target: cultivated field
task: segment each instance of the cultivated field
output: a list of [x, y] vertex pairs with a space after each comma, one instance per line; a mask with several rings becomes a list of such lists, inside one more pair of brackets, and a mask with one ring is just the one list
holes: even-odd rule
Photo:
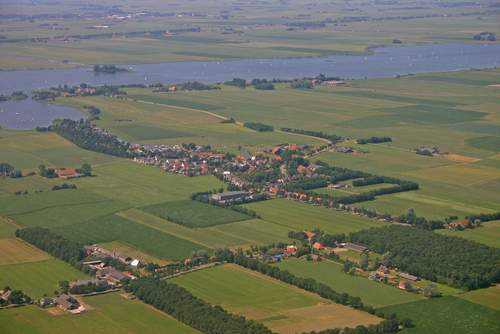
[[483, 305], [500, 311], [500, 286], [495, 286], [489, 288], [472, 291], [466, 293], [459, 296], [459, 297], [469, 301]]
[[23, 291], [33, 298], [41, 298], [43, 294], [52, 295], [54, 291], [58, 289], [58, 282], [62, 280], [72, 281], [86, 277], [86, 275], [64, 262], [53, 258], [47, 260], [35, 262], [0, 265], [0, 286], [9, 286], [13, 289], [19, 289]]
[[377, 307], [381, 307], [415, 301], [423, 299], [423, 297], [416, 294], [409, 293], [393, 287], [369, 280], [364, 277], [350, 275], [342, 271], [342, 265], [329, 261], [324, 261], [316, 263], [310, 262], [304, 260], [291, 258], [279, 263], [278, 267], [283, 270], [286, 270], [299, 277], [312, 278], [329, 286], [337, 292], [344, 292], [354, 296], [360, 297], [365, 304]]
[[235, 265], [225, 265], [188, 274], [172, 279], [173, 282], [186, 288], [195, 295], [213, 304], [222, 306], [228, 310], [262, 322], [273, 330], [282, 333], [298, 333], [308, 331], [349, 326], [354, 327], [360, 324], [368, 324], [379, 323], [379, 319], [367, 313], [355, 310], [342, 305], [332, 303], [317, 296], [270, 278]]
[[188, 200], [183, 200], [181, 201], [174, 201], [147, 206], [142, 208], [146, 212], [164, 219], [192, 228], [199, 228], [231, 223], [251, 219], [251, 217], [245, 214], [237, 212], [233, 210], [214, 206], [196, 201]]
[[0, 239], [0, 266], [3, 265], [31, 262], [36, 262], [50, 259], [49, 256], [35, 247], [19, 239]]
[[407, 334], [414, 333], [430, 334], [447, 333], [461, 334], [478, 333], [494, 334], [500, 332], [500, 312], [496, 310], [455, 297], [449, 296], [445, 297], [425, 300], [399, 305], [391, 306], [383, 309], [385, 312], [395, 312], [398, 316], [411, 318], [414, 322], [416, 326], [414, 328], [406, 329], [401, 333]]
[[109, 215], [88, 221], [82, 224], [68, 225], [54, 230], [69, 239], [77, 241], [86, 244], [100, 243], [114, 241], [122, 241], [127, 243], [141, 251], [164, 260], [180, 260], [190, 255], [192, 251], [206, 248], [202, 245], [196, 244], [190, 241], [178, 238], [170, 234], [159, 232], [161, 231], [131, 221], [122, 217], [115, 215]]
[[331, 234], [346, 233], [352, 232], [372, 227], [383, 226], [382, 222], [375, 222], [363, 217], [355, 216], [334, 210], [321, 207], [317, 207], [296, 201], [284, 199], [275, 199], [266, 201], [248, 204], [246, 206], [255, 211], [265, 220], [284, 227], [289, 230], [299, 230], [319, 228]]
[[191, 328], [139, 301], [126, 299], [117, 293], [83, 298], [83, 302], [90, 306], [90, 310], [77, 316], [68, 314], [52, 315], [47, 311], [34, 306], [30, 306], [0, 311], [0, 326], [4, 334], [15, 334], [19, 333], [32, 334], [62, 334], [70, 331], [76, 334], [86, 334], [90, 332], [100, 334], [110, 334], [129, 333], [133, 334], [166, 332], [184, 334], [193, 334], [198, 332]]

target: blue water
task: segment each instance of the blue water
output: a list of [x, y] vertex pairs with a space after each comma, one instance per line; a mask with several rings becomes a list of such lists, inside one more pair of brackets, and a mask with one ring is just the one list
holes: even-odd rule
[[[323, 57], [280, 59], [253, 59], [218, 61], [180, 62], [153, 64], [121, 65], [133, 71], [113, 74], [94, 74], [90, 68], [82, 68], [51, 70], [0, 71], [0, 93], [5, 94], [18, 90], [29, 91], [39, 88], [54, 86], [61, 84], [74, 85], [85, 83], [92, 85], [115, 84], [128, 84], [177, 83], [192, 80], [207, 82], [221, 82], [238, 76], [246, 79], [261, 78], [273, 79], [271, 78], [290, 79], [316, 75], [322, 73], [329, 76], [337, 76], [347, 79], [390, 77], [412, 73], [458, 71], [456, 70], [490, 68], [500, 66], [500, 44], [428, 44], [408, 46], [388, 47], [375, 49], [373, 54], [364, 56], [338, 55]], [[0, 126], [21, 129], [33, 128], [39, 125], [47, 125], [47, 121], [56, 117], [76, 117], [72, 108], [56, 109], [56, 106], [27, 101], [0, 103], [0, 107], [4, 110], [0, 115]], [[40, 113], [48, 113], [41, 118]]]

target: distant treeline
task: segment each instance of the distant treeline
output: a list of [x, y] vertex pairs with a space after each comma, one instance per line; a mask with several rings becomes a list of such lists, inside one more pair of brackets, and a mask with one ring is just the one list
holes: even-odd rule
[[329, 286], [319, 282], [311, 278], [304, 278], [298, 277], [288, 271], [284, 271], [279, 268], [252, 258], [247, 257], [240, 251], [234, 253], [228, 249], [219, 249], [215, 251], [215, 255], [220, 262], [230, 262], [271, 277], [285, 283], [290, 284], [310, 292], [315, 293], [324, 298], [339, 304], [346, 305], [378, 316], [383, 318], [386, 317], [380, 324], [367, 327], [364, 328], [364, 333], [394, 333], [399, 331], [399, 326], [411, 325], [411, 321], [407, 319], [400, 321], [393, 315], [387, 317], [381, 312], [370, 306], [364, 305], [359, 297], [352, 296], [346, 293], [338, 293]]
[[355, 141], [359, 144], [377, 143], [392, 142], [392, 138], [390, 137], [369, 137], [371, 138], [358, 139]]
[[489, 287], [493, 284], [500, 282], [500, 250], [465, 239], [446, 236], [422, 229], [391, 225], [387, 227], [369, 229], [350, 234], [349, 239], [353, 242], [361, 244], [380, 254], [385, 254], [392, 265], [419, 277], [453, 286], [459, 288], [470, 290]]
[[342, 140], [342, 137], [338, 136], [334, 134], [328, 134], [321, 131], [316, 131], [308, 130], [293, 128], [281, 127], [281, 131], [292, 133], [300, 134], [309, 136], [321, 138], [329, 140], [331, 143], [335, 143]]
[[477, 215], [472, 215], [468, 217], [472, 222], [478, 220], [482, 222], [492, 221], [496, 220], [500, 220], [500, 212], [494, 212], [496, 213], [486, 214], [482, 213]]
[[274, 131], [274, 128], [272, 126], [265, 124], [257, 122], [245, 122], [244, 125], [246, 127], [254, 130], [260, 132], [270, 132]]
[[130, 153], [128, 150], [129, 144], [121, 140], [117, 137], [101, 129], [94, 127], [89, 120], [83, 120], [75, 121], [68, 119], [62, 119], [54, 122], [50, 129], [80, 147], [89, 150], [116, 156], [121, 157], [130, 157]]
[[144, 302], [172, 316], [178, 320], [204, 333], [211, 334], [231, 334], [235, 333], [248, 334], [272, 334], [272, 331], [260, 323], [247, 319], [242, 316], [231, 314], [219, 306], [213, 306], [202, 300], [194, 296], [184, 288], [166, 281], [153, 278], [141, 278], [131, 282], [125, 287], [127, 291], [132, 293], [138, 298]]

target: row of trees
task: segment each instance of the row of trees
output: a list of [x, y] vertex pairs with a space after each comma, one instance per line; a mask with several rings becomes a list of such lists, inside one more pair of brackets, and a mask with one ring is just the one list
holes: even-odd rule
[[311, 278], [304, 278], [298, 277], [288, 271], [284, 271], [279, 268], [249, 257], [245, 256], [241, 250], [235, 253], [228, 249], [219, 249], [215, 251], [215, 255], [219, 261], [235, 263], [248, 269], [256, 271], [286, 283], [317, 294], [322, 297], [343, 305], [347, 305], [356, 309], [362, 310], [386, 319], [371, 329], [375, 333], [394, 333], [398, 331], [400, 326], [410, 326], [411, 320], [407, 319], [400, 321], [393, 315], [386, 317], [384, 313], [375, 309], [371, 306], [364, 305], [359, 297], [352, 296], [346, 293], [341, 293], [337, 292], [327, 285], [319, 282]]
[[130, 157], [130, 153], [128, 150], [129, 144], [115, 136], [103, 130], [94, 127], [89, 120], [83, 120], [75, 121], [68, 119], [64, 119], [53, 122], [52, 130], [73, 143], [82, 148], [98, 152], [121, 157]]
[[326, 187], [328, 183], [328, 179], [324, 177], [301, 177], [286, 184], [285, 190], [292, 192], [298, 192], [307, 190], [312, 189]]
[[348, 238], [353, 242], [361, 244], [380, 254], [388, 254], [388, 259], [392, 265], [417, 276], [463, 289], [470, 290], [487, 287], [494, 283], [500, 282], [500, 250], [471, 241], [460, 238], [446, 236], [422, 229], [418, 229], [401, 226], [392, 225], [387, 227], [369, 229], [350, 234]]
[[244, 125], [246, 127], [254, 130], [260, 132], [270, 132], [274, 131], [274, 130], [273, 126], [262, 123], [256, 122], [245, 122]]
[[242, 316], [234, 315], [228, 312], [219, 306], [213, 306], [202, 300], [194, 296], [184, 288], [155, 278], [141, 278], [131, 282], [124, 287], [128, 292], [132, 292], [135, 296], [144, 302], [172, 316], [178, 320], [204, 333], [211, 334], [231, 334], [235, 333], [248, 334], [272, 334], [272, 331], [260, 323], [254, 321], [248, 320]]
[[366, 138], [358, 139], [355, 141], [359, 144], [377, 143], [392, 142], [392, 138], [390, 137], [369, 137], [371, 138]]
[[331, 143], [335, 143], [342, 140], [342, 137], [332, 134], [325, 133], [321, 131], [306, 130], [302, 129], [292, 128], [283, 127], [282, 126], [281, 131], [299, 134], [326, 139], [330, 141]]

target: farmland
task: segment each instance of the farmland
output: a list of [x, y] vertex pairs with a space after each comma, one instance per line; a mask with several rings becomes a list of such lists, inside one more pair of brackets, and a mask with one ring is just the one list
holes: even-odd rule
[[225, 265], [181, 276], [171, 281], [185, 287], [195, 295], [213, 304], [222, 306], [230, 311], [242, 314], [252, 319], [258, 319], [274, 330], [281, 333], [292, 333], [310, 330], [316, 330], [362, 324], [376, 323], [380, 320], [368, 314], [340, 305], [331, 303], [316, 296], [275, 280], [233, 265]]
[[425, 333], [427, 334], [449, 332], [460, 334], [463, 333], [497, 333], [500, 329], [499, 311], [455, 297], [450, 296], [441, 298], [420, 301], [384, 308], [385, 311], [394, 312], [400, 316], [406, 316], [412, 318], [416, 326], [414, 328], [406, 329], [401, 333]]
[[48, 311], [32, 306], [11, 309], [0, 312], [0, 325], [4, 334], [24, 333], [28, 334], [41, 333], [66, 333], [70, 331], [76, 334], [93, 332], [94, 333], [145, 333], [153, 331], [157, 332], [168, 331], [183, 334], [193, 334], [198, 332], [192, 329], [138, 301], [128, 300], [116, 293], [83, 298], [83, 302], [89, 305], [90, 310], [78, 316], [73, 316], [68, 314], [52, 315]]
[[381, 307], [398, 304], [406, 303], [423, 299], [424, 298], [416, 294], [412, 294], [384, 284], [371, 281], [364, 277], [355, 276], [349, 275], [342, 271], [342, 265], [329, 261], [325, 261], [314, 263], [296, 259], [289, 259], [278, 264], [280, 269], [286, 270], [299, 277], [312, 278], [322, 283], [326, 284], [338, 292], [345, 292], [351, 295], [360, 297], [364, 303], [377, 307]]
[[464, 294], [460, 295], [460, 298], [495, 309], [500, 311], [500, 287], [496, 286], [485, 289], [472, 291], [471, 291]]
[[362, 217], [355, 216], [329, 209], [317, 207], [294, 201], [283, 199], [277, 199], [268, 201], [253, 203], [246, 205], [250, 209], [254, 210], [265, 220], [284, 227], [290, 230], [298, 230], [319, 228], [331, 234], [342, 233], [347, 233], [371, 227], [382, 226], [384, 223], [375, 222]]
[[58, 289], [58, 281], [63, 280], [71, 281], [87, 277], [86, 275], [63, 262], [53, 258], [47, 260], [35, 262], [0, 265], [0, 286], [9, 286], [15, 289], [21, 289], [30, 296], [34, 298], [40, 298], [45, 294], [52, 295], [54, 291]]
[[192, 228], [214, 226], [222, 224], [233, 223], [239, 221], [247, 220], [251, 218], [250, 216], [232, 210], [214, 206], [200, 202], [187, 200], [185, 201], [175, 201], [157, 204], [150, 206], [144, 207], [143, 210], [154, 215]]
[[146, 253], [150, 254], [161, 259], [179, 260], [190, 255], [192, 251], [205, 248], [203, 246], [174, 236], [166, 233], [162, 233], [155, 229], [147, 227], [116, 215], [109, 215], [93, 220], [88, 221], [83, 224], [70, 225], [57, 229], [57, 232], [71, 240], [74, 240], [86, 244], [100, 243], [114, 241], [122, 241], [127, 243]]
[[36, 248], [18, 239], [0, 239], [0, 252], [2, 255], [0, 259], [0, 266], [3, 265], [31, 262], [36, 262], [46, 260], [50, 258], [47, 255]]
[[470, 229], [462, 231], [441, 230], [437, 232], [440, 233], [451, 236], [459, 237], [485, 244], [494, 247], [500, 247], [500, 221], [492, 221], [490, 222], [483, 223], [481, 227], [474, 229]]

